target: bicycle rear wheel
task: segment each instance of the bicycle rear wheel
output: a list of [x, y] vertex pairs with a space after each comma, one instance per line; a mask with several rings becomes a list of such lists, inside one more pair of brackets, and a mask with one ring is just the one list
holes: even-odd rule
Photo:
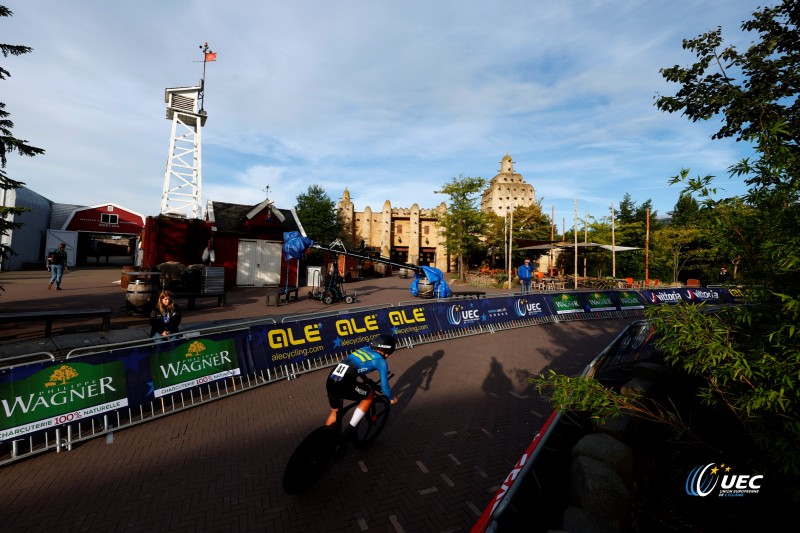
[[353, 445], [357, 448], [364, 448], [370, 445], [382, 431], [388, 419], [391, 405], [385, 398], [376, 395], [375, 399], [370, 407], [369, 411], [356, 428], [356, 433]]
[[332, 459], [338, 436], [332, 427], [323, 426], [310, 433], [298, 446], [290, 458], [284, 471], [283, 482], [284, 491], [289, 494], [296, 494], [307, 490], [319, 477]]

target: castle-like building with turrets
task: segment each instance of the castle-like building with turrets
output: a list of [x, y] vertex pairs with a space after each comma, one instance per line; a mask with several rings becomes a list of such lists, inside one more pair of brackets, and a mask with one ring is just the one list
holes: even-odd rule
[[392, 208], [390, 201], [386, 200], [381, 211], [373, 212], [368, 205], [363, 211], [356, 212], [349, 192], [346, 188], [337, 205], [338, 212], [345, 232], [353, 242], [364, 241], [365, 246], [379, 249], [381, 257], [387, 257], [396, 262], [420, 265], [432, 266], [443, 271], [447, 270], [448, 259], [441, 230], [438, 222], [440, 215], [446, 212], [446, 206], [444, 202], [434, 209], [420, 209], [416, 203], [409, 208]]
[[[396, 262], [432, 266], [443, 271], [448, 271], [449, 256], [446, 249], [438, 220], [448, 210], [444, 201], [437, 207], [423, 210], [415, 203], [409, 208], [392, 208], [390, 201], [386, 200], [381, 211], [374, 211], [368, 206], [362, 211], [356, 211], [347, 187], [337, 204], [338, 214], [345, 233], [354, 244], [363, 241], [365, 246], [379, 249], [381, 257], [387, 257]], [[507, 153], [501, 161], [500, 171], [491, 181], [488, 188], [482, 194], [481, 211], [493, 211], [501, 216], [514, 207], [530, 205], [535, 202], [535, 191], [532, 185], [526, 183], [520, 174], [514, 172], [512, 159]]]
[[481, 202], [481, 211], [486, 212], [491, 211], [504, 218], [511, 209], [518, 207], [529, 206], [536, 202], [535, 190], [533, 186], [525, 182], [522, 176], [514, 171], [512, 158], [507, 152], [500, 162], [500, 171], [490, 182], [489, 187], [483, 192]]

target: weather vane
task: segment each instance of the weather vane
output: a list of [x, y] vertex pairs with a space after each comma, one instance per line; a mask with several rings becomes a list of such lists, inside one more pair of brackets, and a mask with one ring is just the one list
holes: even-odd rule
[[269, 200], [269, 191], [270, 187], [271, 186], [267, 185], [266, 186], [263, 190], [266, 194], [266, 200]]
[[204, 56], [203, 65], [203, 74], [200, 83], [201, 90], [200, 93], [200, 109], [201, 115], [204, 111], [204, 89], [205, 77], [206, 63], [216, 61], [217, 54], [210, 49], [208, 43], [204, 41], [204, 44], [198, 47], [203, 51]]

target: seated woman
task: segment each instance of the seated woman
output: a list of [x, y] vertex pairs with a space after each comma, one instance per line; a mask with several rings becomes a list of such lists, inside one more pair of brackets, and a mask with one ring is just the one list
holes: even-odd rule
[[158, 301], [150, 315], [150, 322], [151, 326], [150, 337], [157, 339], [161, 339], [169, 335], [177, 332], [182, 318], [180, 307], [174, 302], [171, 291], [163, 291], [159, 294]]

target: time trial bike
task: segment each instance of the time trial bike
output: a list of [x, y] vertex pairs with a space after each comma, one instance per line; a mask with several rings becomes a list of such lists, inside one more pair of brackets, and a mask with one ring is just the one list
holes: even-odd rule
[[[283, 482], [284, 491], [289, 494], [301, 493], [313, 485], [330, 463], [337, 461], [345, 455], [349, 444], [343, 436], [344, 421], [349, 423], [353, 409], [361, 402], [357, 400], [342, 406], [338, 411], [335, 424], [331, 426], [322, 426], [311, 432], [298, 446], [291, 456], [284, 471]], [[352, 442], [354, 448], [364, 448], [372, 444], [386, 425], [391, 407], [390, 399], [384, 395], [379, 384], [363, 376], [358, 378], [368, 383], [375, 391], [375, 396], [368, 411], [357, 426]]]

